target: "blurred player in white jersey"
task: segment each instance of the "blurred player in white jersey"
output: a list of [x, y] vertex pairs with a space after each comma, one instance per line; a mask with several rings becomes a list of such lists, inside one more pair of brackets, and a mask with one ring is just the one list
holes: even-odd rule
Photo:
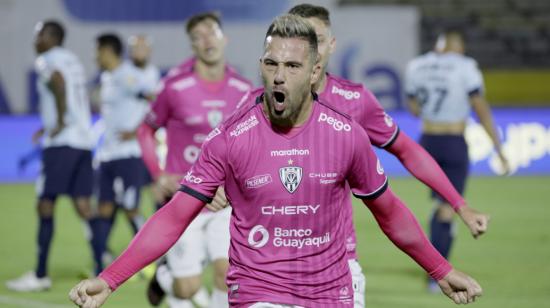
[[[111, 221], [116, 206], [122, 208], [126, 214], [135, 234], [143, 224], [145, 220], [139, 211], [140, 191], [146, 180], [145, 167], [141, 159], [141, 151], [136, 138], [136, 129], [143, 119], [149, 108], [146, 97], [154, 91], [155, 84], [147, 84], [144, 73], [131, 63], [123, 60], [123, 46], [119, 37], [114, 34], [102, 34], [97, 39], [97, 61], [99, 66], [103, 71], [100, 77], [100, 91], [101, 113], [105, 128], [104, 137], [97, 154], [100, 162], [99, 173], [99, 216]], [[109, 232], [113, 224], [109, 224], [108, 229], [101, 233], [100, 246], [105, 249]]]
[[[464, 55], [465, 47], [462, 35], [455, 31], [448, 31], [439, 37], [435, 47], [435, 51], [429, 52], [414, 59], [408, 64], [406, 75], [406, 91], [411, 112], [422, 119], [422, 134], [420, 143], [436, 160], [453, 184], [457, 191], [463, 194], [469, 167], [468, 149], [464, 137], [465, 126], [472, 107], [492, 141], [503, 168], [503, 173], [508, 173], [508, 163], [503, 154], [500, 141], [494, 126], [489, 106], [484, 97], [484, 88], [482, 76], [475, 60]], [[432, 196], [436, 202], [436, 206], [432, 216], [430, 225], [431, 233], [431, 242], [445, 258], [449, 257], [454, 235], [453, 226], [453, 210], [438, 193], [432, 192]], [[432, 280], [430, 284], [430, 290], [437, 290], [436, 285]]]
[[84, 220], [94, 236], [90, 237], [96, 266], [96, 273], [101, 271], [101, 250], [97, 243], [96, 230], [104, 222], [92, 217], [90, 198], [92, 191], [92, 153], [93, 140], [91, 132], [90, 106], [86, 91], [84, 70], [78, 58], [70, 51], [62, 47], [64, 38], [64, 28], [59, 22], [51, 20], [38, 23], [36, 27], [35, 48], [37, 55], [35, 69], [38, 75], [37, 84], [40, 102], [40, 112], [43, 126], [33, 138], [43, 137], [42, 171], [37, 181], [37, 191], [38, 197], [37, 212], [39, 217], [37, 263], [35, 270], [7, 283], [8, 288], [15, 291], [41, 291], [51, 288], [51, 282], [47, 272], [48, 255], [54, 229], [54, 206], [58, 196], [65, 195], [70, 197], [79, 216]]
[[151, 48], [151, 39], [144, 35], [133, 35], [128, 38], [129, 55], [132, 63], [136, 67], [144, 74], [143, 81], [148, 87], [155, 88], [160, 80], [160, 72], [157, 66], [151, 63], [150, 64]]

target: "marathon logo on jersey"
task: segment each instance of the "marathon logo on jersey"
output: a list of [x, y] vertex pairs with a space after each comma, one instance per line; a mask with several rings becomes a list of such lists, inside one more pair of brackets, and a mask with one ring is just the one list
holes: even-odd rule
[[276, 206], [274, 205], [262, 206], [261, 211], [263, 215], [303, 215], [316, 214], [316, 213], [320, 207], [320, 203], [315, 205], [298, 205]]
[[332, 94], [337, 94], [345, 98], [346, 100], [359, 99], [361, 95], [360, 92], [341, 89], [335, 86], [333, 86], [332, 89]]
[[249, 130], [255, 126], [259, 124], [259, 122], [254, 114], [246, 120], [238, 124], [236, 128], [234, 130], [230, 132], [230, 136], [236, 137]]
[[270, 152], [271, 157], [293, 156], [307, 156], [310, 154], [309, 149], [300, 149], [292, 148], [294, 149], [282, 150], [274, 150]]
[[270, 174], [263, 174], [265, 175], [260, 175], [250, 178], [245, 181], [245, 184], [247, 188], [252, 189], [258, 188], [266, 185], [272, 182], [272, 178]]
[[283, 185], [289, 193], [294, 193], [298, 187], [301, 182], [302, 178], [302, 167], [290, 166], [288, 167], [284, 167], [279, 169], [280, 179]]
[[186, 117], [184, 120], [186, 125], [197, 125], [203, 123], [203, 117], [200, 115], [192, 115], [194, 116]]
[[228, 104], [223, 100], [204, 100], [201, 102], [201, 106], [208, 108], [221, 108], [226, 106]]
[[199, 177], [193, 175], [192, 172], [193, 171], [188, 171], [184, 178], [186, 181], [191, 183], [198, 184], [202, 183], [203, 180]]
[[324, 122], [332, 126], [334, 130], [338, 131], [342, 131], [343, 130], [348, 132], [351, 131], [351, 125], [350, 125], [339, 120], [329, 116], [325, 113], [321, 112], [318, 119], [318, 122]]

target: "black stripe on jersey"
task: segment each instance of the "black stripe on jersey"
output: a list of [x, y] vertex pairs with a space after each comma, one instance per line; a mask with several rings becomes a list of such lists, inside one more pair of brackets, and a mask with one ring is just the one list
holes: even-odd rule
[[382, 144], [379, 148], [386, 149], [390, 147], [394, 143], [398, 136], [400, 132], [400, 128], [398, 127], [396, 127], [396, 129], [393, 135], [392, 136], [386, 143]]
[[208, 197], [201, 193], [185, 185], [181, 185], [179, 191], [186, 193], [197, 199], [206, 203], [211, 203], [213, 199], [212, 197]]
[[352, 121], [352, 117], [346, 113], [343, 112], [337, 109], [336, 109], [329, 104], [324, 102], [320, 100], [316, 93], [312, 92], [314, 100], [318, 102], [321, 105], [344, 117], [348, 120], [351, 121]]
[[470, 97], [474, 96], [479, 95], [482, 93], [482, 89], [481, 88], [478, 88], [474, 89], [468, 92], [468, 96]]
[[378, 197], [387, 190], [388, 186], [388, 181], [387, 176], [383, 184], [383, 185], [373, 192], [364, 195], [360, 194], [352, 194], [356, 197], [362, 199], [372, 200], [377, 198]]

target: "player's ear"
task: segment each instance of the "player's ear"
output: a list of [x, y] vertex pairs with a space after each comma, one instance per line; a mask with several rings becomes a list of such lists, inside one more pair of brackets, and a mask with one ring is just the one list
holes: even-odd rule
[[329, 54], [333, 54], [334, 50], [335, 52], [336, 46], [336, 37], [331, 35], [331, 37], [329, 43]]
[[311, 76], [311, 85], [315, 84], [319, 79], [321, 75], [322, 67], [321, 69], [320, 57], [318, 56], [313, 66]]

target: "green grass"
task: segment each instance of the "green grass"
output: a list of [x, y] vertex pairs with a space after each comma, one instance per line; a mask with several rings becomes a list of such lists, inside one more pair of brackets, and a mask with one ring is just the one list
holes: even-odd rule
[[[550, 177], [509, 177], [505, 178], [474, 178], [469, 182], [467, 198], [472, 206], [490, 213], [492, 217], [489, 232], [479, 240], [473, 240], [464, 226], [459, 222], [458, 239], [453, 249], [451, 260], [457, 268], [470, 274], [480, 282], [484, 289], [484, 295], [473, 307], [507, 308], [550, 307]], [[390, 243], [379, 230], [371, 215], [363, 205], [355, 204], [355, 214], [359, 245], [360, 261], [367, 277], [367, 307], [372, 308], [383, 307], [424, 308], [455, 307], [449, 300], [441, 295], [430, 295], [425, 292], [425, 276], [419, 267]], [[25, 294], [11, 293], [4, 286], [0, 286], [0, 307], [71, 307], [67, 297], [68, 290], [78, 281], [79, 274], [92, 267], [90, 251], [85, 241], [83, 228], [67, 199], [61, 199], [56, 210], [56, 230], [50, 258], [50, 273], [55, 285], [49, 292]], [[33, 187], [29, 185], [1, 185], [0, 190], [0, 282], [17, 276], [33, 267], [35, 262], [35, 237], [37, 222], [35, 212]], [[395, 179], [390, 182], [395, 192], [408, 204], [425, 227], [431, 208], [427, 191], [422, 185], [410, 179]], [[105, 307], [147, 307], [144, 293], [146, 286], [146, 281], [127, 282], [112, 296]], [[119, 217], [110, 244], [117, 252], [121, 251], [130, 240], [130, 231], [125, 220]], [[151, 211], [149, 194], [145, 194], [144, 202], [146, 213]]]

